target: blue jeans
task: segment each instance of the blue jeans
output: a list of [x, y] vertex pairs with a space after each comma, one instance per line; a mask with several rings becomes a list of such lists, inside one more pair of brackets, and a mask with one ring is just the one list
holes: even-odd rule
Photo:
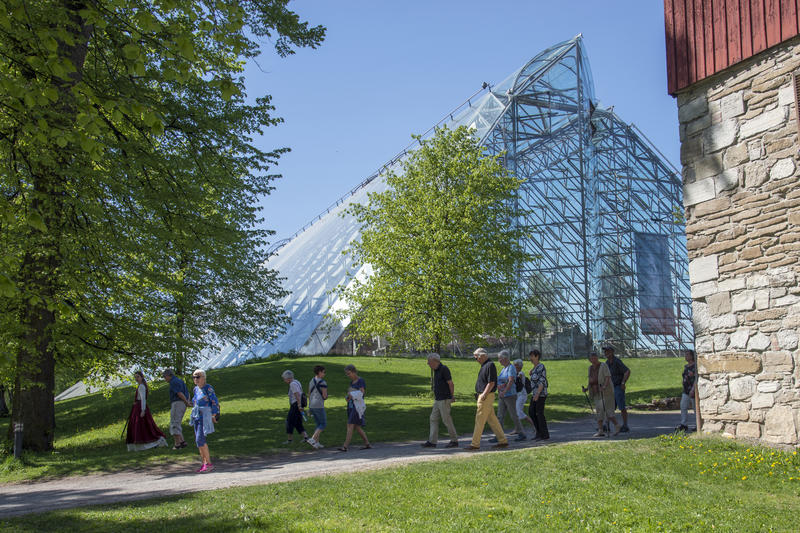
[[614, 395], [616, 407], [621, 411], [626, 410], [625, 395], [625, 389], [624, 391], [620, 385], [614, 385]]
[[194, 419], [193, 422], [196, 440], [196, 444], [198, 448], [206, 444], [206, 437], [204, 429], [202, 414], [199, 419]]
[[309, 408], [310, 411], [316, 423], [316, 430], [324, 430], [327, 425], [327, 418], [326, 413], [324, 407], [322, 408]]

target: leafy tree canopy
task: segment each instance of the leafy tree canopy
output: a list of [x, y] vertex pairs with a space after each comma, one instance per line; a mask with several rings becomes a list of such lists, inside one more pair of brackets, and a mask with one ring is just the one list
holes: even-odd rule
[[136, 364], [151, 368], [176, 360], [183, 367], [202, 347], [268, 338], [279, 330], [286, 317], [274, 301], [284, 295], [275, 273], [265, 268], [267, 231], [257, 229], [261, 222], [255, 200], [272, 190], [270, 169], [284, 149], [264, 152], [252, 144], [263, 128], [277, 123], [268, 94], [246, 100], [242, 75], [245, 62], [259, 53], [259, 41], [270, 40], [279, 55], [286, 56], [298, 47], [317, 47], [324, 37], [324, 27], [311, 27], [287, 7], [287, 0], [4, 0], [0, 9], [0, 194], [0, 321], [0, 371], [15, 378], [14, 413], [26, 423], [26, 446], [45, 450], [51, 446], [53, 371], [56, 361], [102, 376]]
[[364, 279], [354, 279], [349, 286], [338, 289], [350, 306], [342, 315], [351, 318], [351, 329], [357, 337], [386, 336], [391, 343], [406, 343], [418, 349], [441, 350], [441, 342], [456, 339], [472, 343], [483, 335], [505, 335], [513, 333], [515, 314], [523, 304], [517, 285], [517, 267], [531, 258], [518, 244], [525, 229], [519, 225], [514, 197], [523, 181], [509, 174], [500, 161], [501, 156], [488, 156], [466, 127], [453, 130], [442, 128], [429, 140], [420, 140], [420, 147], [409, 155], [400, 173], [389, 172], [385, 177], [389, 186], [387, 192], [370, 194], [367, 205], [355, 205], [348, 210], [361, 224], [361, 238], [349, 248], [358, 266], [370, 265], [372, 274]]

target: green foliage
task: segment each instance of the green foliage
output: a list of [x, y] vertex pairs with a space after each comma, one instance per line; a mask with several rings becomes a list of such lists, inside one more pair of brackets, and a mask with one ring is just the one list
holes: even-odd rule
[[255, 201], [272, 190], [270, 171], [283, 149], [265, 152], [252, 145], [263, 128], [277, 123], [268, 94], [247, 100], [242, 75], [245, 61], [259, 54], [258, 38], [271, 38], [279, 55], [288, 55], [297, 46], [317, 46], [325, 35], [322, 27], [310, 27], [287, 8], [288, 0], [184, 0], [2, 0], [0, 15], [0, 344], [17, 359], [0, 361], [1, 379], [14, 375], [23, 391], [39, 382], [45, 392], [51, 387], [53, 360], [99, 378], [135, 364], [150, 368], [175, 361], [183, 367], [203, 347], [271, 338], [286, 320], [275, 301], [284, 295], [275, 272], [264, 268], [269, 231], [256, 229], [261, 222]]
[[386, 336], [391, 343], [408, 343], [414, 348], [440, 350], [441, 343], [457, 338], [466, 342], [476, 341], [481, 335], [499, 336], [513, 334], [515, 313], [522, 305], [517, 287], [516, 269], [530, 257], [518, 245], [525, 227], [519, 226], [514, 199], [522, 181], [510, 175], [500, 162], [500, 156], [487, 156], [466, 127], [453, 131], [442, 128], [408, 157], [400, 174], [389, 172], [385, 179], [389, 187], [385, 193], [370, 193], [368, 205], [355, 205], [348, 210], [361, 224], [361, 237], [349, 250], [358, 266], [369, 265], [372, 274], [364, 279], [355, 278], [349, 286], [338, 288], [350, 307], [341, 314], [351, 319], [350, 326], [357, 337]]

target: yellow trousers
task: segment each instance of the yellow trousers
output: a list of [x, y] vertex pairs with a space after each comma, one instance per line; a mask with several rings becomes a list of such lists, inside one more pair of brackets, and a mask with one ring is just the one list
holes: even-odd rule
[[484, 401], [478, 400], [472, 442], [472, 446], [479, 447], [483, 430], [487, 422], [494, 433], [499, 443], [506, 443], [508, 442], [505, 436], [504, 431], [495, 413], [494, 406], [495, 393], [493, 392], [485, 395]]

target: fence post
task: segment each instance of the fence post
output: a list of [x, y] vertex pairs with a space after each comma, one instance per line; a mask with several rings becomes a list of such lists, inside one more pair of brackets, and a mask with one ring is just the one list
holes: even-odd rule
[[24, 426], [22, 422], [14, 424], [14, 458], [20, 459], [22, 455], [23, 441], [23, 432]]

